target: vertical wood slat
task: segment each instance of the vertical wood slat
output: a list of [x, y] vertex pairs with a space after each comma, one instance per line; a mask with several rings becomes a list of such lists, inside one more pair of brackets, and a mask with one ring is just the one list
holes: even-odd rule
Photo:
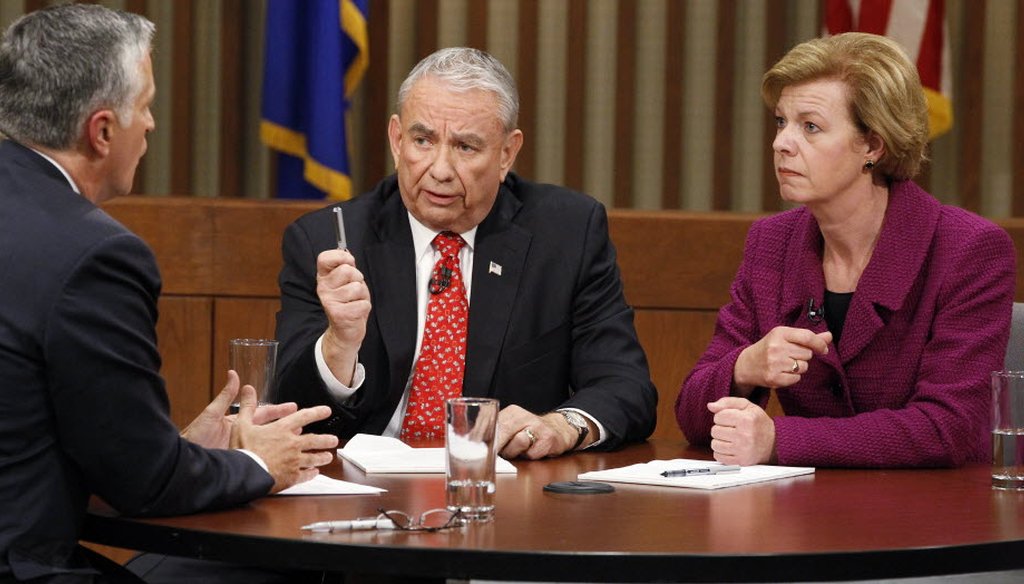
[[439, 0], [418, 0], [415, 4], [417, 26], [416, 31], [416, 58], [417, 62], [437, 50], [439, 34]]
[[527, 178], [533, 178], [535, 163], [535, 149], [532, 144], [538, 138], [539, 130], [536, 125], [538, 38], [539, 0], [521, 0], [519, 5], [518, 26], [517, 71], [512, 73], [517, 80], [520, 99], [520, 113], [519, 126], [524, 130], [525, 140], [515, 165], [515, 171]]
[[[981, 207], [982, 129], [984, 98], [983, 83], [970, 73], [964, 73], [965, 81], [962, 86], [963, 99], [960, 111], [961, 134], [960, 155], [963, 165], [960, 175], [961, 206], [977, 213]], [[962, 67], [965, 72], [975, 72], [984, 70], [986, 0], [977, 0], [970, 3], [965, 3], [962, 12], [964, 24], [964, 47], [962, 59]]]
[[683, 141], [683, 81], [685, 76], [684, 39], [686, 16], [686, 3], [669, 1], [666, 6], [666, 40], [664, 117], [662, 177], [663, 185], [661, 204], [663, 209], [679, 209], [682, 196], [682, 186], [684, 182], [680, 167], [684, 152]]
[[245, 86], [244, 67], [242, 57], [245, 20], [243, 16], [243, 0], [222, 0], [223, 17], [221, 24], [221, 109], [219, 153], [220, 171], [219, 196], [234, 198], [242, 196], [242, 174], [244, 148], [240, 148], [245, 110], [242, 103], [245, 98], [241, 89]]
[[394, 96], [387, 95], [388, 91], [388, 41], [390, 14], [390, 2], [386, 0], [370, 0], [368, 29], [370, 61], [363, 81], [365, 96], [365, 119], [364, 154], [363, 158], [365, 183], [362, 190], [366, 190], [387, 174], [387, 152], [386, 127], [390, 106], [394, 101]]
[[582, 191], [584, 187], [583, 151], [584, 147], [584, 99], [586, 83], [587, 0], [570, 0], [568, 22], [568, 43], [566, 63], [566, 92], [564, 173], [565, 187]]
[[1013, 145], [1012, 160], [1019, 161], [1013, 165], [1012, 188], [1012, 201], [1011, 212], [1013, 216], [1024, 216], [1024, 164], [1019, 163], [1024, 159], [1024, 106], [1024, 74], [1021, 69], [1024, 65], [1024, 0], [1017, 0], [1016, 44], [1015, 57], [1014, 93], [1013, 98], [1014, 107], [1013, 114]]
[[733, 94], [734, 87], [736, 8], [735, 0], [722, 0], [718, 4], [717, 38], [716, 42], [715, 109], [715, 132], [713, 148], [714, 157], [713, 166], [714, 170], [712, 185], [712, 210], [730, 210], [732, 201], [732, 186], [733, 118], [732, 111], [734, 107]]
[[[768, 70], [784, 55], [786, 48], [785, 0], [768, 0], [765, 25], [764, 70]], [[762, 210], [775, 211], [781, 209], [781, 202], [777, 187], [778, 183], [775, 172], [774, 152], [770, 146], [776, 132], [775, 117], [774, 112], [765, 110], [765, 155], [763, 165], [762, 191], [761, 204]]]
[[637, 11], [635, 2], [625, 1], [618, 4], [617, 35], [618, 40], [616, 65], [615, 122], [615, 140], [613, 181], [614, 185], [613, 203], [615, 207], [632, 207], [634, 124], [635, 88], [635, 70]]
[[183, 0], [174, 4], [173, 31], [175, 42], [173, 65], [173, 76], [171, 108], [171, 116], [173, 131], [171, 142], [171, 192], [175, 194], [191, 194], [191, 147], [193, 112], [192, 86], [193, 82], [191, 65], [193, 49], [191, 41], [192, 36], [193, 4], [195, 0]]
[[488, 43], [488, 3], [484, 0], [470, 0], [468, 4], [466, 17], [467, 27], [467, 46], [487, 51]]

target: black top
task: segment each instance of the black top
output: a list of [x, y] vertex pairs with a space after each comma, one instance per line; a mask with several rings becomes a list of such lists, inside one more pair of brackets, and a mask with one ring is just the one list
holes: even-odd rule
[[833, 345], [838, 346], [841, 338], [843, 327], [848, 309], [854, 292], [841, 293], [837, 293], [826, 290], [824, 296], [824, 315], [828, 328], [833, 334]]

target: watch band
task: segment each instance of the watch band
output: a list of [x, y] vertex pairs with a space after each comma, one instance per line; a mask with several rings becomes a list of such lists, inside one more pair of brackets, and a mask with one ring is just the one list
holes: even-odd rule
[[589, 433], [589, 425], [582, 415], [569, 410], [555, 410], [564, 417], [567, 422], [578, 431], [578, 436], [576, 442], [570, 449], [571, 451], [576, 450], [582, 445]]

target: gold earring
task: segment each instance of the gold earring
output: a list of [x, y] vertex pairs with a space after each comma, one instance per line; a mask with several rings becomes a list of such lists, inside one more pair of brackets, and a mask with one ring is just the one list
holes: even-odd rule
[[874, 161], [869, 159], [864, 164], [864, 168], [867, 170], [871, 170], [875, 167], [875, 163]]

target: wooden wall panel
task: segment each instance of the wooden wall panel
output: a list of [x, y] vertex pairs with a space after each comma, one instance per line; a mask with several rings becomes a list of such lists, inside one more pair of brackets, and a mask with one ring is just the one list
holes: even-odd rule
[[208, 297], [184, 297], [163, 295], [158, 304], [160, 315], [157, 328], [158, 346], [163, 360], [161, 373], [165, 379], [171, 406], [171, 419], [180, 427], [186, 426], [203, 410], [213, 397], [209, 394], [213, 331], [213, 300]]
[[686, 311], [651, 309], [638, 309], [635, 315], [635, 324], [640, 341], [648, 356], [652, 380], [657, 388], [659, 397], [657, 424], [653, 437], [662, 438], [680, 438], [681, 434], [674, 413], [674, 405], [681, 383], [710, 341], [717, 316], [717, 310]]
[[278, 296], [277, 277], [282, 264], [281, 253], [281, 240], [286, 227], [301, 215], [326, 203], [296, 203], [280, 207], [242, 205], [226, 213], [217, 214], [212, 225], [215, 249], [213, 271], [220, 275], [214, 288], [219, 294], [254, 296]]
[[214, 272], [212, 232], [208, 228], [210, 217], [210, 207], [195, 204], [195, 200], [182, 198], [128, 197], [109, 201], [104, 207], [112, 216], [134, 232], [141, 234], [156, 252], [158, 264], [161, 270], [164, 294], [199, 294], [210, 291], [216, 279], [224, 276]]
[[741, 259], [746, 233], [755, 216], [720, 213], [709, 213], [616, 211], [610, 216], [610, 233], [617, 250], [627, 298], [633, 307], [716, 310], [729, 299], [728, 289]]

